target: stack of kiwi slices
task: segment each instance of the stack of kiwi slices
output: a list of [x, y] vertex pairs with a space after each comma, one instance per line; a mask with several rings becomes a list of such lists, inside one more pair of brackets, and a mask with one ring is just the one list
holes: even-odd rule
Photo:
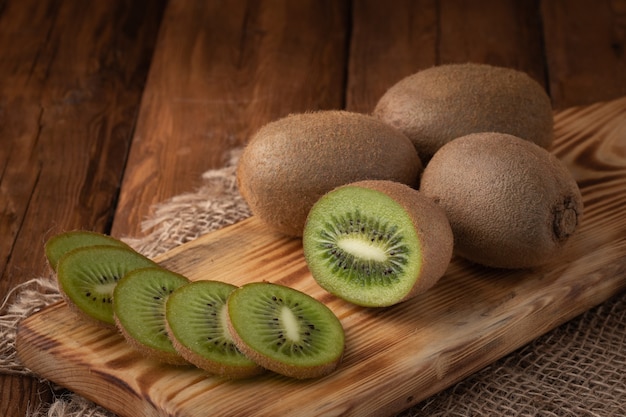
[[60, 291], [70, 308], [84, 318], [96, 324], [106, 327], [115, 328], [115, 323], [113, 309], [113, 294], [115, 287], [120, 279], [131, 271], [142, 268], [158, 266], [155, 262], [135, 251], [123, 242], [110, 236], [88, 231], [77, 230], [63, 233], [54, 236], [45, 243], [45, 253], [50, 267], [56, 272]]
[[322, 377], [336, 369], [343, 356], [345, 341], [344, 331], [340, 321], [328, 307], [308, 295], [293, 288], [267, 282], [253, 283], [239, 287], [219, 281], [191, 281], [186, 277], [169, 270], [140, 254], [124, 243], [109, 236], [87, 231], [72, 231], [54, 236], [46, 242], [45, 252], [50, 265], [57, 274], [60, 290], [72, 310], [93, 323], [118, 330], [131, 347], [149, 358], [165, 364], [195, 366], [212, 374], [234, 379], [254, 376], [269, 370], [282, 375], [299, 379]]

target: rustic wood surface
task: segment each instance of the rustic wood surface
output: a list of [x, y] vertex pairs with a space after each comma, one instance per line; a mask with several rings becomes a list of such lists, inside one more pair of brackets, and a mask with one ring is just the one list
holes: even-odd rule
[[[48, 273], [40, 247], [46, 239], [58, 231], [81, 228], [111, 233], [116, 236], [141, 236], [141, 222], [150, 216], [151, 204], [195, 188], [203, 171], [221, 166], [226, 150], [245, 143], [250, 133], [267, 121], [294, 111], [340, 107], [369, 112], [384, 89], [404, 75], [437, 63], [471, 61], [484, 62], [523, 69], [542, 83], [550, 93], [555, 110], [610, 100], [626, 95], [626, 5], [623, 0], [519, 1], [376, 1], [372, 0], [250, 1], [211, 2], [184, 0], [137, 2], [113, 0], [91, 2], [48, 0], [4, 0], [0, 2], [0, 290], [2, 299], [16, 284]], [[22, 416], [52, 396], [49, 387], [33, 379], [0, 375], [0, 416]]]
[[222, 416], [347, 415], [387, 416], [403, 411], [580, 314], [626, 289], [626, 218], [622, 209], [626, 204], [626, 97], [606, 103], [570, 108], [556, 113], [554, 152], [569, 166], [581, 188], [585, 210], [584, 221], [568, 250], [543, 267], [530, 270], [509, 271], [479, 267], [456, 258], [440, 282], [428, 292], [411, 301], [385, 309], [360, 308], [327, 294], [311, 277], [304, 260], [300, 239], [285, 237], [270, 230], [253, 217], [175, 248], [156, 259], [164, 266], [193, 280], [212, 279], [239, 285], [264, 280], [294, 287], [323, 301], [340, 318], [346, 333], [346, 353], [338, 371], [325, 378], [299, 381], [270, 374], [244, 381], [229, 382], [201, 373], [195, 368], [168, 367], [141, 358], [116, 331], [106, 331], [80, 320], [62, 302], [32, 316], [21, 324], [18, 334], [18, 353], [24, 364], [42, 376], [87, 397], [122, 416], [149, 415], [191, 417], [213, 414]]

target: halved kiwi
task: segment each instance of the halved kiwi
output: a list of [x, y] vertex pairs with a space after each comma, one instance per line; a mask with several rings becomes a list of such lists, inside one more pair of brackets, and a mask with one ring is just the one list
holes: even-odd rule
[[321, 198], [310, 211], [303, 234], [303, 246], [306, 262], [314, 279], [329, 292], [345, 300], [361, 306], [380, 307], [393, 305], [422, 293], [434, 285], [444, 274], [451, 260], [453, 247], [452, 230], [443, 210], [432, 201], [411, 187], [393, 181], [362, 181], [338, 187]]
[[135, 269], [159, 265], [153, 261], [130, 248], [105, 245], [95, 245], [76, 248], [63, 255], [59, 260], [57, 266], [57, 277], [60, 291], [71, 309], [93, 322], [108, 327], [114, 327], [114, 323], [112, 303], [113, 291], [119, 280], [126, 274]]
[[279, 374], [300, 379], [320, 377], [331, 373], [339, 364], [343, 355], [345, 342], [344, 331], [340, 321], [328, 307], [311, 296], [292, 288], [267, 282], [257, 282], [243, 285], [231, 293], [227, 301], [229, 329], [239, 350], [260, 365]]
[[165, 312], [167, 331], [174, 348], [179, 352], [181, 356], [194, 365], [211, 373], [228, 378], [239, 378], [248, 377], [262, 373], [264, 369], [251, 360], [237, 349], [227, 326], [227, 311], [226, 302], [229, 295], [238, 287], [228, 283], [209, 280], [202, 280], [189, 283], [175, 290], [168, 298]]
[[130, 249], [127, 244], [111, 236], [92, 231], [80, 230], [72, 230], [74, 231], [63, 232], [53, 236], [47, 240], [44, 246], [45, 255], [52, 269], [56, 271], [58, 262], [61, 257], [72, 250], [81, 247], [98, 245], [102, 245], [124, 247]]
[[120, 279], [114, 290], [113, 297], [113, 306], [114, 318], [116, 325], [130, 346], [141, 352], [146, 356], [162, 362], [177, 365], [189, 364], [173, 346], [166, 330], [165, 307], [168, 297], [174, 290], [190, 282], [184, 276], [164, 268], [156, 267], [136, 269]]

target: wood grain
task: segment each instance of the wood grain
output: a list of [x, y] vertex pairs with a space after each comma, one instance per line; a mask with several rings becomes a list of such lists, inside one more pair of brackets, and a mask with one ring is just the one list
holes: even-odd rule
[[351, 42], [346, 108], [356, 111], [370, 112], [385, 91], [402, 78], [429, 66], [452, 63], [478, 62], [515, 68], [524, 71], [547, 88], [545, 71], [542, 61], [542, 29], [538, 13], [539, 1], [508, 1], [494, 0], [477, 2], [465, 0], [434, 1], [430, 0], [382, 2], [375, 0], [358, 0], [353, 3], [353, 26]]
[[409, 302], [381, 310], [355, 307], [324, 292], [311, 278], [303, 260], [300, 240], [274, 234], [253, 217], [174, 249], [156, 259], [164, 265], [193, 279], [220, 279], [236, 284], [264, 280], [286, 284], [311, 294], [327, 304], [338, 315], [346, 330], [347, 351], [339, 371], [319, 380], [297, 381], [271, 374], [234, 383], [209, 376], [194, 368], [175, 368], [154, 363], [133, 352], [118, 334], [79, 321], [62, 302], [24, 320], [18, 331], [18, 352], [23, 362], [39, 374], [90, 398], [122, 416], [283, 415], [388, 415], [400, 411], [445, 388], [566, 321], [626, 289], [626, 218], [622, 215], [626, 197], [626, 97], [612, 102], [564, 110], [555, 116], [557, 135], [554, 151], [567, 163], [581, 186], [586, 212], [580, 229], [567, 251], [544, 267], [531, 270], [508, 271], [480, 267], [455, 258], [443, 279], [430, 291]]
[[150, 213], [149, 209], [153, 204], [190, 190], [206, 170], [222, 166], [225, 152], [234, 147], [243, 145], [261, 125], [290, 113], [343, 106], [343, 78], [346, 56], [348, 10], [346, 1], [327, 0], [242, 2], [213, 2], [185, 0], [170, 3], [162, 27], [142, 105], [128, 167], [113, 228], [113, 234], [141, 235], [141, 223]]
[[[222, 7], [246, 11], [245, 24], [231, 24], [240, 14], [216, 14], [226, 22], [211, 20], [208, 2], [186, 0], [166, 2], [103, 1], [86, 3], [80, 0], [4, 0], [0, 2], [0, 300], [14, 285], [48, 273], [43, 256], [36, 255], [46, 238], [57, 231], [78, 228], [112, 232], [117, 236], [137, 236], [152, 202], [194, 189], [199, 180], [197, 173], [220, 164], [222, 156], [256, 126], [277, 115], [311, 106], [333, 106], [335, 102], [354, 110], [370, 108], [384, 89], [407, 71], [446, 59], [503, 62], [543, 74], [557, 109], [619, 97], [626, 93], [624, 38], [624, 0], [601, 0], [588, 7], [586, 0], [567, 1], [541, 0], [539, 10], [536, 1], [502, 1], [477, 9], [472, 2], [456, 0], [383, 2], [368, 0], [296, 3], [231, 0]], [[166, 69], [153, 68], [151, 77], [161, 80], [145, 91], [144, 106], [167, 109], [161, 102], [170, 99], [171, 91], [160, 93], [162, 87], [173, 86], [174, 92], [194, 98], [194, 91], [211, 91], [216, 101], [209, 116], [193, 110], [194, 117], [186, 117], [184, 109], [171, 112], [172, 120], [185, 120], [168, 139], [185, 141], [182, 147], [163, 146], [151, 123], [167, 126], [161, 119], [168, 112], [138, 109], [159, 28], [158, 51], [153, 61]], [[0, 416], [21, 417], [49, 398], [49, 388], [24, 377], [0, 375]], [[164, 180], [144, 194], [129, 186], [145, 174], [136, 165], [155, 168]], [[114, 212], [119, 193], [125, 194], [125, 209]], [[143, 128], [136, 130], [137, 113], [144, 117]], [[539, 39], [543, 53], [537, 54], [533, 40]], [[129, 145], [136, 157], [126, 160]], [[178, 77], [185, 89], [176, 90]]]
[[541, 8], [543, 19], [545, 38], [545, 49], [550, 82], [549, 88], [555, 108], [560, 109], [576, 104], [581, 105], [588, 104], [601, 100], [613, 99], [626, 94], [626, 0], [603, 0], [595, 2], [592, 8], [586, 0], [559, 1], [542, 1]]
[[[48, 237], [61, 231], [77, 228], [107, 231], [112, 217], [130, 143], [136, 114], [162, 9], [162, 1], [151, 2], [147, 8], [131, 2], [117, 0], [92, 3], [24, 0], [0, 2], [0, 189], [0, 301], [17, 284], [48, 272], [44, 257], [33, 255], [33, 247], [40, 247]], [[24, 414], [46, 396], [47, 390], [33, 381], [0, 375], [0, 415]]]
[[[539, 12], [539, 0], [522, 1], [516, 0], [492, 0], [477, 2], [469, 0], [449, 0], [441, 2], [440, 10], [440, 36], [439, 57], [440, 63], [474, 61], [516, 68], [526, 72], [543, 84], [545, 77], [545, 70], [540, 64], [543, 53], [542, 47], [541, 24]], [[490, 9], [493, 13], [484, 13]]]
[[437, 64], [438, 30], [437, 2], [432, 0], [382, 2], [374, 0], [358, 0], [353, 2], [353, 17], [347, 90], [346, 91], [346, 108], [355, 111], [368, 113], [373, 110], [378, 100], [389, 87], [402, 78], [421, 69]]

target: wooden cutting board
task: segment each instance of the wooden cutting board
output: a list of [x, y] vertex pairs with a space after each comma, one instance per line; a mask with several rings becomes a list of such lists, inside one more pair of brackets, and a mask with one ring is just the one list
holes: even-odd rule
[[451, 385], [626, 288], [626, 97], [615, 101], [559, 111], [555, 115], [556, 142], [553, 151], [569, 166], [581, 187], [586, 211], [579, 230], [567, 252], [540, 269], [511, 271], [483, 268], [455, 258], [441, 281], [427, 293], [401, 305], [378, 309], [359, 308], [329, 295], [314, 283], [303, 259], [300, 240], [283, 237], [268, 230], [254, 217], [176, 248], [157, 259], [161, 264], [194, 280], [215, 279], [238, 284], [266, 280], [295, 287], [323, 301], [338, 315], [346, 331], [346, 353], [339, 370], [322, 379], [299, 381], [272, 374], [241, 381], [220, 380], [192, 367], [165, 366], [145, 359], [130, 349], [119, 334], [83, 323], [72, 314], [64, 303], [55, 304], [24, 320], [18, 328], [17, 346], [19, 358], [33, 371], [88, 398], [122, 416], [282, 416], [389, 415], [405, 409]]

